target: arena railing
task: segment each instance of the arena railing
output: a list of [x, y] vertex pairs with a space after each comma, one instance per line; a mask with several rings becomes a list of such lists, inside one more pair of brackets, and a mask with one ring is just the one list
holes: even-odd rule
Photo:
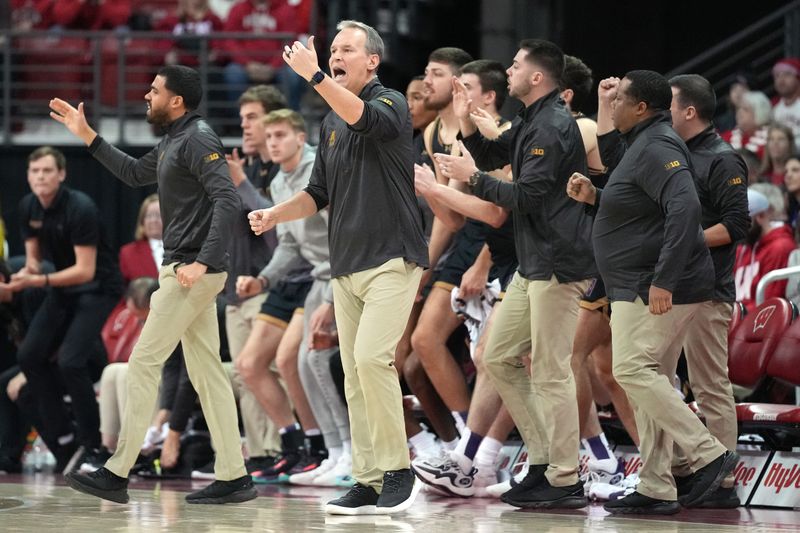
[[[230, 40], [291, 42], [296, 37], [289, 33], [272, 33], [255, 36], [251, 33], [216, 33], [210, 36], [190, 35], [176, 35], [166, 32], [118, 31], [70, 31], [64, 30], [28, 31], [0, 30], [0, 142], [7, 146], [14, 144], [40, 144], [44, 141], [72, 143], [49, 117], [49, 98], [60, 97], [75, 103], [83, 100], [89, 121], [100, 128], [101, 134], [120, 145], [150, 145], [155, 137], [144, 122], [145, 104], [143, 99], [156, 72], [163, 65], [170, 42], [179, 43], [179, 61], [199, 69], [205, 83], [206, 94], [199, 111], [205, 115], [220, 134], [235, 131], [239, 123], [236, 91], [225, 84], [225, 60], [215, 58], [215, 51], [222, 42]], [[281, 52], [277, 50], [256, 52], [259, 59], [266, 62]]]

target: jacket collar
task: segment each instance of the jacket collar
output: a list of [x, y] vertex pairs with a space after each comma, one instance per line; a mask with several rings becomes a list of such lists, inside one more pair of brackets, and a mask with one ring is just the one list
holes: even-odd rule
[[553, 91], [535, 101], [527, 107], [522, 110], [519, 115], [523, 120], [527, 122], [533, 119], [534, 116], [546, 106], [550, 105], [555, 101], [559, 99], [559, 89], [554, 89]]
[[193, 111], [189, 111], [166, 127], [166, 132], [170, 137], [174, 136], [182, 131], [186, 126], [190, 122], [201, 118], [199, 114]]
[[621, 136], [629, 147], [642, 132], [659, 123], [667, 123], [671, 128], [671, 115], [669, 110], [665, 110], [657, 113], [651, 117], [642, 121]]
[[712, 124], [702, 131], [695, 136], [687, 140], [686, 144], [690, 151], [694, 151], [701, 146], [707, 141], [716, 137], [717, 135], [715, 127]]

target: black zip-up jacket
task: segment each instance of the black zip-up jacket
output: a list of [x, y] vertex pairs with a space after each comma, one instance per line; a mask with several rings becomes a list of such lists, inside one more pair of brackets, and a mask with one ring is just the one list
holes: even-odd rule
[[627, 147], [611, 174], [606, 187], [598, 190], [595, 205], [597, 209], [592, 233], [596, 261], [611, 301], [633, 301], [639, 296], [645, 304], [649, 304], [649, 287], [653, 285], [671, 292], [673, 304], [687, 304], [710, 300], [713, 293], [714, 281], [713, 265], [701, 229], [701, 207], [695, 187], [689, 150], [671, 126], [668, 110], [642, 122], [620, 137]]
[[481, 170], [499, 168], [510, 162], [512, 167], [512, 183], [506, 182], [482, 173], [472, 191], [476, 196], [511, 210], [513, 218], [515, 242], [521, 277], [531, 280], [549, 280], [554, 274], [560, 283], [576, 281], [594, 277], [597, 273], [591, 247], [591, 220], [582, 207], [566, 195], [566, 185], [573, 172], [588, 173], [584, 144], [577, 124], [555, 90], [527, 107], [514, 122], [511, 128], [494, 141], [487, 140], [478, 131], [462, 140]]
[[339, 277], [379, 266], [391, 259], [400, 257], [424, 267], [429, 265], [421, 211], [414, 190], [414, 160], [411, 120], [406, 100], [399, 92], [385, 87], [375, 78], [366, 85], [358, 96], [364, 101], [364, 111], [359, 120], [351, 127], [332, 111], [323, 120], [317, 154], [309, 184], [305, 190], [314, 200], [319, 210], [329, 205], [329, 234], [331, 277]]
[[714, 301], [735, 302], [735, 285], [733, 273], [737, 241], [744, 239], [750, 226], [747, 193], [747, 167], [740, 155], [718, 135], [713, 125], [686, 142], [691, 154], [697, 192], [702, 208], [702, 228], [706, 229], [719, 223], [723, 224], [732, 238], [730, 244], [709, 248], [715, 271], [715, 288], [713, 297]]
[[138, 159], [129, 156], [97, 136], [88, 148], [91, 154], [122, 181], [131, 186], [141, 186], [157, 182], [161, 213], [163, 222], [164, 265], [174, 262], [189, 263], [196, 261], [207, 266], [209, 272], [224, 272], [228, 267], [227, 239], [233, 230], [234, 218], [241, 213], [241, 202], [231, 181], [221, 141], [205, 120], [198, 113], [190, 112], [173, 122], [168, 128], [167, 133], [154, 149]]

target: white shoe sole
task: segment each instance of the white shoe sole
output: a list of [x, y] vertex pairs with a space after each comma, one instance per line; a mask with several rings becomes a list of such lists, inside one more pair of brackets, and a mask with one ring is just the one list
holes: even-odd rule
[[325, 511], [327, 514], [352, 516], [359, 515], [374, 515], [378, 514], [375, 505], [370, 505], [353, 508], [329, 504], [325, 504]]

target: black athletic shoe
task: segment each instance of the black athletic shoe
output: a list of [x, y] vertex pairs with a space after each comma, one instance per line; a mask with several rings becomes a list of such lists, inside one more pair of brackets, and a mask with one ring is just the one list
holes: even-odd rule
[[695, 505], [696, 508], [721, 509], [732, 509], [737, 508], [742, 504], [737, 494], [734, 486], [728, 488], [718, 487], [715, 491]]
[[402, 512], [408, 509], [413, 503], [421, 487], [421, 483], [410, 469], [404, 469], [400, 470], [384, 472], [382, 490], [377, 503], [376, 508], [378, 514], [389, 514]]
[[293, 467], [299, 463], [303, 456], [300, 450], [289, 452], [282, 452], [276, 459], [273, 465], [263, 469], [252, 472], [253, 481], [257, 484], [264, 484], [279, 483], [281, 475], [289, 472]]
[[506, 497], [511, 498], [516, 498], [518, 494], [526, 492], [540, 484], [545, 478], [545, 473], [548, 467], [548, 464], [533, 464], [529, 466], [528, 472], [524, 478], [517, 484], [512, 476], [511, 481], [511, 489], [506, 492], [501, 496], [501, 500], [504, 502]]
[[237, 503], [245, 502], [257, 498], [257, 493], [250, 475], [246, 475], [239, 478], [228, 481], [215, 481], [201, 490], [186, 495], [185, 499], [187, 503], [198, 504], [214, 504]]
[[680, 504], [686, 507], [696, 507], [709, 498], [717, 489], [722, 481], [732, 472], [739, 460], [739, 456], [735, 452], [727, 451], [726, 452], [704, 467], [696, 471], [693, 478], [691, 490], [684, 497], [679, 498]]
[[127, 491], [128, 479], [118, 476], [104, 467], [102, 467], [94, 472], [84, 474], [77, 472], [70, 472], [65, 475], [66, 483], [75, 490], [107, 500], [118, 503], [128, 503], [129, 499]]
[[584, 490], [584, 485], [580, 481], [572, 485], [561, 487], [552, 486], [545, 477], [540, 483], [532, 488], [518, 492], [511, 498], [507, 493], [500, 497], [502, 501], [514, 506], [524, 508], [552, 508], [577, 509], [585, 507], [588, 503]]
[[676, 484], [677, 494], [679, 499], [688, 495], [692, 488], [695, 478], [695, 474], [691, 474], [687, 476], [679, 476], [673, 475]]
[[0, 475], [9, 474], [17, 474], [22, 472], [22, 465], [20, 460], [5, 456], [0, 456]]
[[245, 466], [248, 473], [251, 474], [256, 471], [263, 470], [268, 468], [275, 464], [276, 458], [273, 456], [259, 456], [255, 457], [252, 457], [245, 462]]
[[325, 513], [339, 515], [355, 515], [376, 514], [376, 507], [379, 497], [377, 493], [372, 487], [356, 483], [345, 495], [337, 499], [328, 502], [325, 507]]
[[604, 509], [608, 512], [614, 514], [620, 514], [671, 515], [680, 512], [680, 506], [677, 501], [663, 500], [652, 498], [641, 494], [637, 492], [634, 492], [629, 495], [617, 500], [608, 502], [604, 505]]

